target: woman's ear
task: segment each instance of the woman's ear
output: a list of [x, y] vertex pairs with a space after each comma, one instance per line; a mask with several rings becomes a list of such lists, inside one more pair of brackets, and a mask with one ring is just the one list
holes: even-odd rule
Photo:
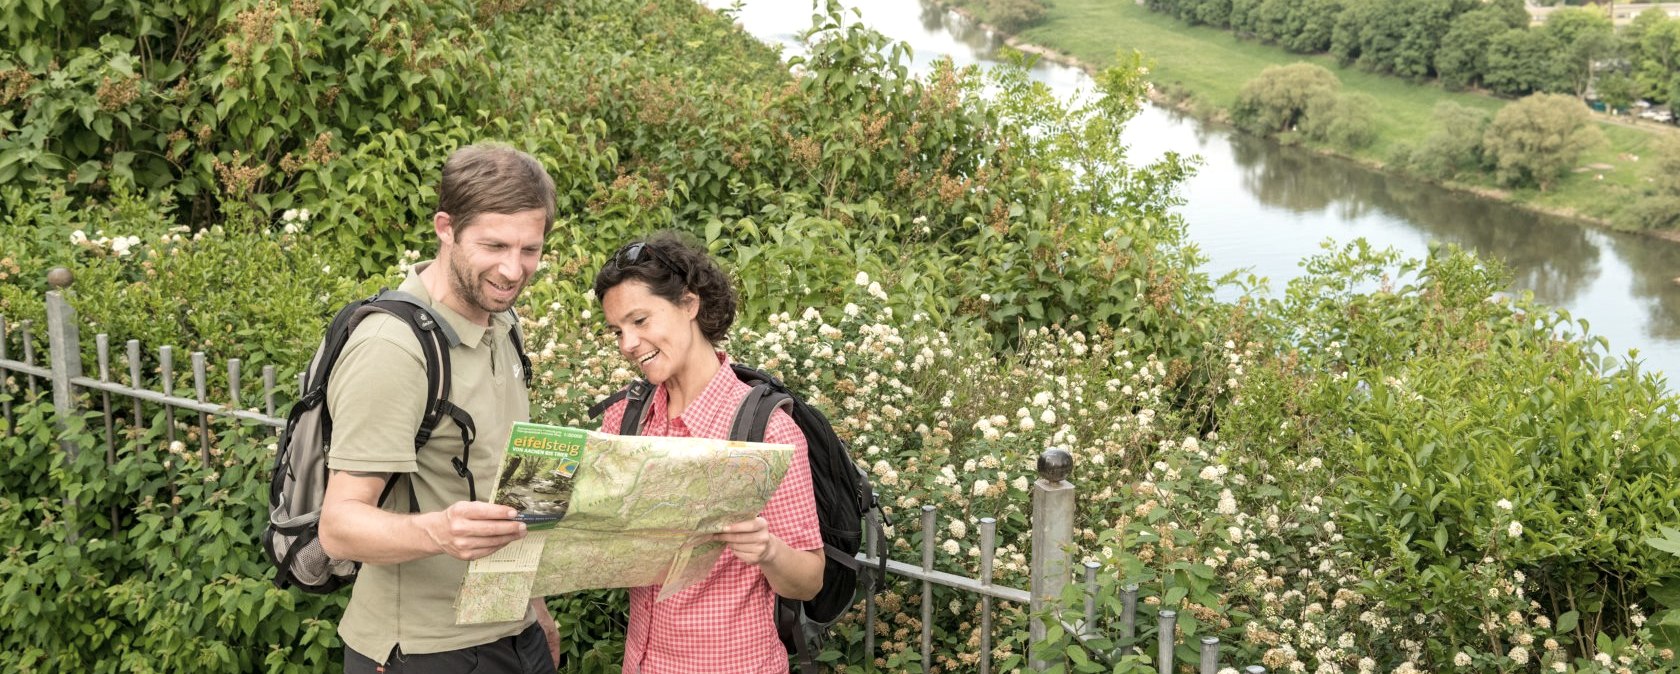
[[695, 293], [691, 291], [685, 291], [683, 298], [682, 307], [688, 319], [693, 320], [697, 318], [701, 305], [701, 298]]

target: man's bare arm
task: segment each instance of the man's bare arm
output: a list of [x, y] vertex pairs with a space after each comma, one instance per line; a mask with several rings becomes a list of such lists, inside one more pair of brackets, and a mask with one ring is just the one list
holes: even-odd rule
[[376, 506], [386, 482], [386, 474], [334, 471], [326, 490], [319, 527], [323, 549], [330, 557], [377, 564], [397, 564], [442, 553], [465, 561], [481, 558], [526, 535], [526, 525], [508, 520], [518, 512], [506, 506], [470, 501], [456, 502], [443, 511], [414, 514], [391, 513]]

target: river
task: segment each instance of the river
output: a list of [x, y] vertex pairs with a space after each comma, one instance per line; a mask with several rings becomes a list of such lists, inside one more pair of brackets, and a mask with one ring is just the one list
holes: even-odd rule
[[[1143, 164], [1169, 150], [1201, 157], [1201, 165], [1180, 189], [1186, 203], [1180, 209], [1192, 239], [1209, 260], [1203, 269], [1215, 278], [1237, 269], [1265, 278], [1273, 296], [1302, 272], [1301, 261], [1320, 252], [1323, 240], [1346, 242], [1361, 237], [1378, 246], [1395, 248], [1408, 257], [1424, 257], [1431, 242], [1453, 243], [1503, 261], [1513, 274], [1512, 292], [1531, 291], [1536, 299], [1589, 322], [1593, 334], [1607, 337], [1613, 355], [1634, 351], [1647, 370], [1680, 372], [1680, 246], [1648, 237], [1611, 232], [1364, 168], [1354, 163], [1247, 136], [1151, 105], [1128, 125], [1124, 137], [1133, 164]], [[845, 5], [859, 9], [864, 23], [913, 49], [912, 72], [925, 73], [937, 59], [949, 57], [958, 65], [989, 64], [1001, 41], [964, 17], [923, 0], [848, 0]], [[813, 10], [806, 0], [751, 0], [741, 4], [735, 16], [744, 29], [767, 43], [783, 45], [785, 55], [802, 51], [797, 35], [809, 26]], [[1092, 87], [1082, 70], [1041, 61], [1030, 74], [1064, 96]], [[734, 3], [706, 0], [711, 7], [726, 7]]]

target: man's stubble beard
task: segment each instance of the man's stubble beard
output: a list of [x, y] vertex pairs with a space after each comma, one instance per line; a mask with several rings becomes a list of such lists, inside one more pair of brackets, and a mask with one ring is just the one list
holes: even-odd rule
[[522, 292], [523, 288], [522, 282], [506, 306], [496, 306], [489, 304], [481, 292], [483, 278], [473, 278], [462, 262], [462, 258], [458, 249], [450, 255], [449, 261], [450, 281], [453, 291], [469, 306], [493, 314], [504, 312], [512, 308], [513, 303]]

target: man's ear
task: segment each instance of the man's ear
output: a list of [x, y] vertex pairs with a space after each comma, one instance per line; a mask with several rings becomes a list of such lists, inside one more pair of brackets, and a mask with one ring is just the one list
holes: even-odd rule
[[435, 213], [433, 218], [435, 230], [440, 242], [454, 242], [453, 221], [452, 216], [445, 212], [440, 211]]

